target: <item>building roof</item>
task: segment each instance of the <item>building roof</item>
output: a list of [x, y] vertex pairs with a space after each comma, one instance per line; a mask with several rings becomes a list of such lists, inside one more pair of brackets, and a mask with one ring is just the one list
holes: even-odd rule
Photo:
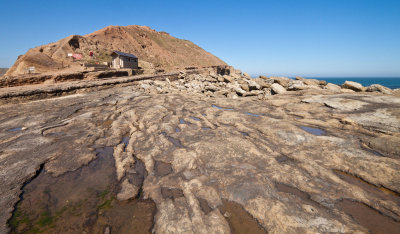
[[138, 58], [138, 57], [132, 54], [122, 52], [118, 51], [113, 51], [113, 53], [114, 53], [121, 56], [129, 57], [134, 58]]

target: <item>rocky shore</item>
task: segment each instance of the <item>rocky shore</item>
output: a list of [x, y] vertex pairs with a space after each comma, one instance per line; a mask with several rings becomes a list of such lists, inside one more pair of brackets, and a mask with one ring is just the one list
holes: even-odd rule
[[3, 88], [0, 92], [0, 182], [0, 232], [88, 233], [292, 233], [338, 232], [343, 233], [396, 233], [400, 228], [400, 100], [398, 92], [379, 85], [364, 86], [350, 81], [340, 86], [313, 79], [274, 77], [252, 78], [232, 68], [225, 67], [195, 71], [184, 71], [154, 78], [143, 76], [139, 79], [122, 77], [103, 80], [79, 81], [67, 82], [49, 88], [49, 84], [27, 87]]

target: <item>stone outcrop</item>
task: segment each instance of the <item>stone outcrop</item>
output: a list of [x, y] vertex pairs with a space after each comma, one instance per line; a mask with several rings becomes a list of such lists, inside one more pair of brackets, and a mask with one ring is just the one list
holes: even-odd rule
[[393, 93], [391, 89], [381, 85], [377, 84], [373, 84], [370, 86], [366, 87], [366, 91], [369, 92], [379, 92], [385, 94], [391, 94]]
[[[374, 232], [395, 233], [400, 227], [400, 161], [399, 154], [400, 144], [400, 97], [380, 93], [331, 91], [323, 85], [298, 79], [306, 86], [318, 87], [289, 92], [270, 78], [259, 78], [272, 86], [264, 86], [233, 71], [229, 75], [210, 69], [209, 74], [186, 71], [144, 80], [123, 77], [108, 80], [96, 79], [84, 83], [98, 86], [82, 88], [75, 94], [30, 101], [22, 98], [23, 105], [9, 102], [0, 105], [1, 152], [0, 163], [0, 233], [7, 233], [11, 225], [16, 232], [43, 231], [55, 233], [107, 233], [116, 231], [129, 232], [181, 233], [189, 230], [194, 233], [266, 233], [359, 233]], [[270, 97], [271, 89], [278, 86], [287, 92]], [[84, 81], [58, 83], [65, 88]], [[247, 83], [249, 91], [240, 88]], [[37, 90], [45, 88], [36, 85]]]
[[352, 81], [345, 81], [345, 83], [341, 86], [344, 88], [353, 90], [357, 92], [359, 92], [364, 91], [364, 87], [359, 83]]

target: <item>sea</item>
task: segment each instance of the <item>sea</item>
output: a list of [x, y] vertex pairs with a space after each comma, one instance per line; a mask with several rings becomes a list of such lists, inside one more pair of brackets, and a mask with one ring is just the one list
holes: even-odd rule
[[363, 85], [364, 87], [369, 86], [372, 84], [379, 84], [392, 89], [400, 88], [400, 77], [392, 77], [388, 78], [382, 77], [370, 77], [366, 78], [358, 77], [339, 77], [341, 78], [329, 77], [320, 78], [312, 77], [304, 77], [307, 78], [311, 78], [320, 80], [324, 80], [330, 83], [341, 85], [346, 81], [352, 81], [357, 82]]

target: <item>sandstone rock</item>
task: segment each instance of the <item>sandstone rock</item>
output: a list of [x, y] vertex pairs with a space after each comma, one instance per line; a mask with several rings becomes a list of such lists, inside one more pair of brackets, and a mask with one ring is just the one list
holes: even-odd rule
[[[161, 82], [110, 86], [106, 81], [92, 81], [84, 84], [108, 84], [99, 90], [89, 90], [94, 87], [84, 86], [87, 90], [76, 94], [14, 104], [0, 105], [1, 128], [0, 190], [0, 233], [9, 233], [7, 222], [16, 206], [35, 223], [46, 209], [57, 210], [58, 202], [89, 199], [91, 206], [85, 206], [87, 214], [100, 214], [107, 223], [94, 223], [75, 217], [73, 212], [65, 212], [56, 220], [57, 225], [45, 227], [53, 233], [61, 233], [72, 226], [77, 230], [100, 227], [100, 232], [108, 225], [113, 225], [111, 231], [117, 231], [121, 222], [133, 229], [133, 223], [150, 221], [144, 230], [152, 230], [156, 233], [229, 233], [250, 223], [253, 228], [270, 233], [367, 233], [380, 224], [376, 219], [369, 219], [367, 224], [354, 218], [362, 211], [366, 215], [372, 214], [395, 228], [391, 233], [399, 230], [396, 218], [400, 211], [398, 194], [400, 189], [399, 133], [400, 98], [394, 96], [366, 93], [347, 93], [331, 94], [325, 91], [308, 89], [277, 96], [266, 96], [260, 100], [262, 93], [267, 95], [268, 87], [262, 91], [252, 90], [249, 95], [258, 95], [250, 98], [239, 98], [234, 90], [238, 83], [216, 84], [199, 78], [184, 84], [171, 79], [171, 83], [183, 90], [165, 85], [165, 89], [175, 93], [163, 94], [148, 94], [141, 91], [141, 85], [151, 85], [155, 89], [163, 87]], [[229, 89], [228, 98], [209, 98], [210, 92], [194, 94], [193, 86], [215, 85], [223, 91]], [[113, 193], [106, 194], [104, 200], [99, 194], [109, 187], [121, 188], [116, 199], [123, 200], [133, 198], [140, 187], [145, 198], [129, 202], [112, 201]], [[136, 158], [144, 165], [135, 164], [134, 168], [124, 163], [134, 150]], [[107, 145], [108, 156], [95, 154]], [[36, 198], [47, 191], [53, 200]], [[112, 202], [106, 211], [97, 207], [105, 202]], [[99, 182], [92, 193], [88, 192], [87, 185]], [[32, 178], [32, 182], [23, 186], [24, 198], [20, 201], [21, 187]], [[127, 134], [131, 137], [128, 145], [121, 143]], [[36, 171], [44, 164], [45, 169], [35, 178]], [[325, 131], [325, 135], [314, 134], [313, 130]], [[73, 189], [66, 189], [63, 180]], [[57, 172], [58, 177], [47, 174]], [[122, 181], [115, 182], [115, 175]], [[27, 127], [23, 132], [18, 127]], [[98, 175], [107, 175], [99, 180]], [[145, 211], [145, 218], [139, 217]]]
[[245, 81], [249, 84], [248, 85], [250, 91], [253, 90], [258, 90], [262, 89], [260, 85], [258, 84], [259, 83], [253, 80], [247, 80]]
[[283, 87], [287, 89], [289, 85], [289, 83], [292, 79], [285, 77], [271, 77], [271, 79], [273, 79], [275, 83], [277, 83], [281, 85]]
[[342, 86], [342, 88], [345, 88], [353, 90], [357, 92], [360, 92], [364, 90], [364, 87], [359, 83], [351, 81], [345, 81], [345, 82]]
[[234, 81], [233, 77], [226, 75], [224, 75], [223, 78], [224, 78], [224, 82], [233, 83]]
[[248, 84], [248, 83], [243, 82], [240, 86], [241, 88], [242, 89], [246, 91], [247, 92], [251, 91], [250, 90], [250, 88]]
[[393, 91], [391, 89], [381, 85], [377, 84], [373, 84], [370, 86], [366, 87], [366, 91], [369, 92], [379, 92], [385, 94], [392, 94]]
[[219, 88], [214, 85], [210, 84], [205, 86], [204, 85], [205, 90], [213, 92], [215, 92], [219, 90]]
[[288, 85], [288, 90], [301, 90], [307, 88], [307, 87], [303, 82], [302, 80], [291, 80]]
[[256, 82], [260, 87], [260, 89], [270, 88], [272, 84], [261, 78], [257, 78], [253, 80], [255, 81], [253, 82]]
[[286, 92], [286, 89], [279, 84], [277, 83], [275, 83], [271, 85], [271, 90], [272, 90], [274, 94], [281, 94]]
[[340, 91], [341, 89], [341, 87], [337, 85], [332, 83], [328, 83], [325, 87], [327, 90], [334, 91]]
[[351, 89], [345, 88], [341, 88], [341, 90], [340, 91], [344, 93], [352, 93], [357, 92]]
[[251, 77], [248, 73], [244, 72], [243, 71], [243, 76], [247, 78], [251, 78]]

